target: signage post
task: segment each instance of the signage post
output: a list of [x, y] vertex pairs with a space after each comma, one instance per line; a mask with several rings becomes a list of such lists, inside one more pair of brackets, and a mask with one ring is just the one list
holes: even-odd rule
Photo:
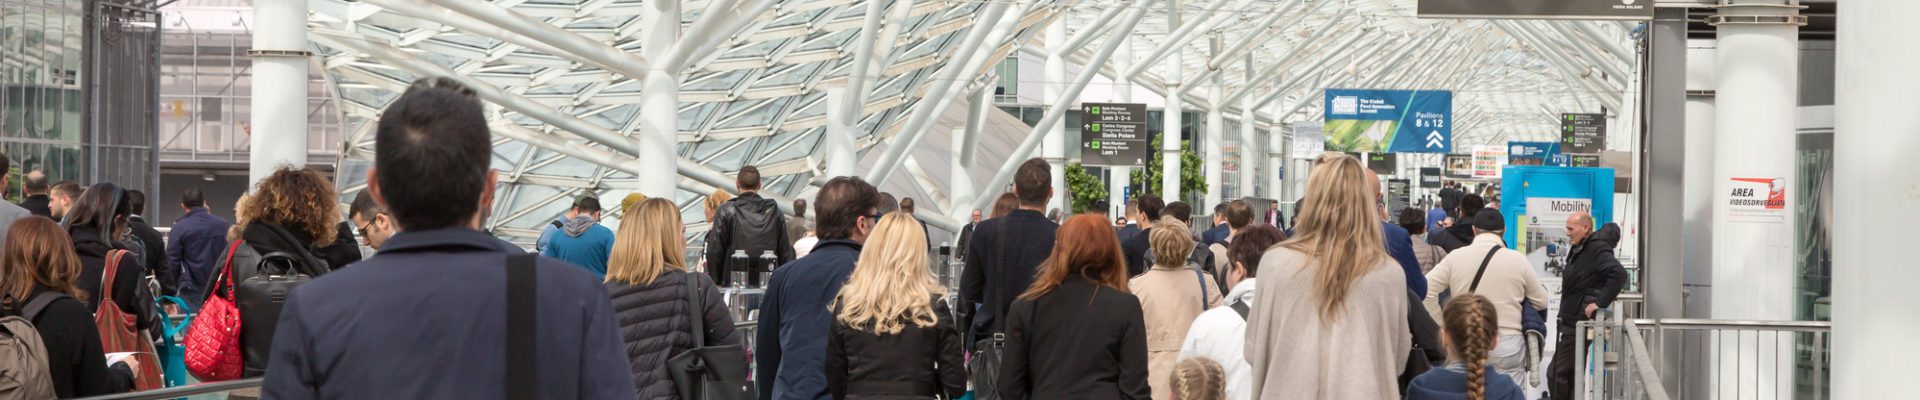
[[1083, 165], [1136, 167], [1144, 166], [1152, 148], [1147, 141], [1149, 133], [1146, 122], [1146, 105], [1135, 103], [1084, 103], [1081, 110], [1083, 118], [1081, 158]]
[[1597, 154], [1604, 150], [1606, 141], [1606, 122], [1604, 114], [1562, 114], [1561, 144], [1561, 152], [1568, 154]]

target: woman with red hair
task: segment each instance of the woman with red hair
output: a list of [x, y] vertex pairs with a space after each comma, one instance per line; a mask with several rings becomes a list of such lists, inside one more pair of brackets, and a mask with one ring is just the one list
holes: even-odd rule
[[1101, 398], [1149, 399], [1151, 392], [1148, 382], [1146, 333], [1140, 301], [1128, 291], [1127, 266], [1112, 228], [1101, 215], [1084, 214], [1072, 217], [1059, 227], [1051, 256], [1043, 262], [1032, 286], [1013, 303], [1008, 314], [1006, 347], [998, 389], [1004, 399]]

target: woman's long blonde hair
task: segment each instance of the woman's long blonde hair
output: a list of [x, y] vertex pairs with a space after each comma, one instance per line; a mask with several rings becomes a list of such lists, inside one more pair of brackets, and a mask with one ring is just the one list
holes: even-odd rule
[[838, 321], [854, 328], [880, 334], [895, 334], [903, 330], [908, 322], [920, 327], [932, 327], [938, 322], [933, 309], [933, 300], [947, 292], [927, 270], [927, 244], [924, 232], [918, 222], [909, 215], [901, 212], [894, 212], [883, 217], [866, 241], [853, 271], [836, 298]]
[[669, 270], [678, 271], [685, 269], [683, 227], [677, 207], [670, 201], [660, 198], [650, 198], [635, 205], [633, 210], [623, 215], [608, 264], [607, 281], [639, 286], [649, 285], [658, 277]]
[[1314, 274], [1315, 296], [1320, 300], [1322, 321], [1338, 320], [1353, 283], [1367, 274], [1385, 257], [1380, 222], [1376, 216], [1377, 188], [1368, 188], [1366, 174], [1371, 173], [1355, 158], [1339, 153], [1325, 153], [1316, 161], [1309, 178], [1307, 195], [1303, 198], [1294, 237], [1280, 245], [1306, 254]]

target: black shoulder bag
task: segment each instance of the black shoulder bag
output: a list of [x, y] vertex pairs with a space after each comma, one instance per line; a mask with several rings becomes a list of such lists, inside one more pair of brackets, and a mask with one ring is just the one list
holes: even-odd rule
[[680, 353], [668, 360], [668, 371], [682, 399], [689, 400], [711, 399], [724, 400], [749, 400], [757, 396], [752, 387], [746, 351], [741, 344], [710, 346], [706, 343], [707, 332], [701, 310], [705, 304], [705, 292], [696, 285], [693, 273], [686, 273], [684, 286], [687, 292], [687, 315], [690, 321], [694, 344], [693, 348]]
[[[1008, 273], [1004, 269], [1000, 270], [982, 269], [984, 273], [992, 274], [989, 284], [983, 294], [987, 301], [981, 308], [990, 308], [995, 311], [996, 322], [1002, 325], [1001, 332], [993, 332], [991, 338], [974, 338], [973, 356], [967, 361], [976, 400], [999, 400], [998, 383], [1006, 338], [1005, 328], [1010, 321], [1008, 314], [1011, 307], [1000, 307], [1001, 304], [1011, 304], [1011, 299], [1002, 303], [1004, 276]], [[993, 239], [998, 252], [990, 257], [1005, 265], [1006, 260], [998, 260], [1006, 255], [1005, 247], [1008, 221], [1001, 221]], [[978, 262], [988, 258], [976, 256], [971, 262]], [[965, 332], [971, 332], [973, 327], [959, 327]], [[979, 268], [990, 268], [983, 263]], [[992, 331], [990, 323], [988, 331]]]

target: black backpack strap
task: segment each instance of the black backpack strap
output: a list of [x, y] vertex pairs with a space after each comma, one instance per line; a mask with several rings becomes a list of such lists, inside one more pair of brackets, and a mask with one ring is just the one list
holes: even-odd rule
[[536, 398], [535, 366], [536, 342], [536, 273], [537, 255], [508, 255], [507, 270], [507, 348], [506, 398], [514, 400], [530, 400]]
[[1202, 312], [1206, 311], [1206, 296], [1208, 292], [1206, 285], [1206, 280], [1203, 273], [1200, 269], [1200, 266], [1195, 265], [1192, 269], [1195, 273], [1197, 282], [1201, 290], [1200, 302], [1202, 307], [1201, 308]]
[[61, 298], [70, 297], [65, 294], [57, 291], [44, 291], [34, 295], [22, 308], [22, 317], [31, 322], [35, 321], [42, 312], [56, 300]]
[[704, 320], [701, 310], [704, 306], [704, 291], [698, 287], [692, 274], [688, 273], [685, 278], [685, 286], [688, 302], [687, 313], [691, 323], [691, 330], [693, 337], [694, 348], [706, 347], [705, 339], [706, 331], [704, 324]]
[[1473, 280], [1468, 291], [1470, 293], [1476, 292], [1482, 278], [1491, 259], [1501, 247], [1495, 246], [1486, 255], [1476, 272]]
[[1243, 321], [1248, 319], [1250, 312], [1250, 306], [1244, 302], [1233, 302], [1230, 306], [1243, 320]]

